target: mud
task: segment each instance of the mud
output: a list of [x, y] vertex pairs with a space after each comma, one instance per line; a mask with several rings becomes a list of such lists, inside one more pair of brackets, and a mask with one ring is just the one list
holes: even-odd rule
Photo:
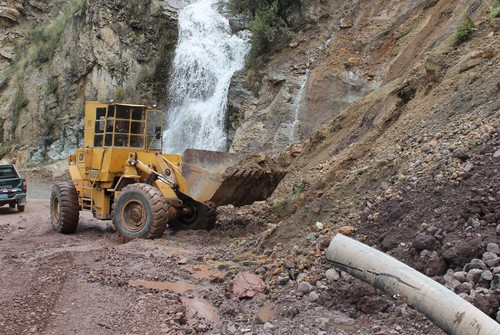
[[244, 158], [231, 167], [227, 168], [222, 176], [222, 183], [220, 187], [211, 199], [215, 203], [220, 206], [230, 204], [238, 207], [251, 204], [255, 202], [267, 199], [274, 191], [287, 172], [284, 168], [279, 165], [270, 157], [264, 153], [255, 153]]
[[[238, 227], [226, 222], [239, 215], [237, 210], [221, 213], [219, 226], [211, 232], [199, 231], [167, 231], [164, 238], [156, 240], [135, 240], [125, 244], [119, 241], [110, 223], [97, 220], [87, 213], [81, 213], [79, 227], [75, 235], [57, 234], [52, 230], [49, 219], [49, 202], [47, 198], [36, 199], [32, 195], [23, 214], [7, 208], [0, 208], [0, 265], [2, 269], [0, 289], [0, 327], [4, 334], [235, 334], [243, 333], [264, 334], [320, 334], [373, 333], [374, 325], [379, 324], [380, 329], [385, 329], [387, 318], [394, 320], [392, 313], [375, 316], [359, 314], [354, 317], [349, 311], [333, 310], [324, 303], [314, 303], [287, 290], [276, 290], [268, 287], [264, 293], [249, 300], [241, 300], [231, 295], [229, 287], [237, 273], [254, 269], [260, 258], [244, 252], [238, 245], [244, 246], [252, 235], [248, 230], [233, 238], [224, 230]], [[420, 316], [409, 323], [432, 328], [427, 320]], [[428, 334], [441, 334], [434, 330]]]

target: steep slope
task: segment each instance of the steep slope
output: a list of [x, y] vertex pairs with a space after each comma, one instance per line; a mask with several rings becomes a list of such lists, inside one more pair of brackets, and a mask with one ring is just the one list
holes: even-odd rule
[[[489, 4], [484, 2], [409, 1], [339, 2], [316, 4], [317, 22], [306, 26], [281, 54], [276, 55], [255, 77], [262, 77], [260, 96], [253, 101], [249, 98], [240, 105], [251, 104], [233, 141], [233, 150], [248, 151], [262, 149], [281, 153], [278, 158], [290, 171], [271, 201], [262, 208], [254, 208], [258, 215], [274, 225], [261, 235], [256, 252], [274, 250], [285, 261], [299, 258], [293, 250], [306, 250], [307, 259], [299, 272], [306, 273], [312, 282], [324, 280], [324, 269], [329, 267], [321, 257], [332, 235], [340, 231], [390, 254], [454, 289], [493, 317], [498, 317], [498, 278], [468, 287], [449, 279], [455, 272], [468, 271], [482, 258], [489, 244], [498, 245], [500, 230], [499, 134], [500, 130], [500, 56], [499, 19], [488, 20]], [[339, 297], [366, 311], [371, 309], [356, 292], [356, 284], [332, 287], [323, 304], [340, 307]], [[290, 97], [300, 89], [301, 77], [306, 84], [298, 120], [304, 141], [293, 144], [293, 137], [282, 136], [288, 124], [293, 124], [294, 100]], [[455, 34], [466, 12], [476, 24], [470, 39], [460, 44], [455, 42]], [[277, 261], [265, 277], [278, 288], [283, 284], [283, 272], [295, 279], [294, 270], [288, 270]]]
[[[257, 148], [278, 152], [300, 138], [307, 139], [323, 124], [330, 121], [349, 105], [371, 92], [397, 79], [405, 80], [412, 72], [440, 71], [440, 58], [453, 50], [454, 34], [467, 10], [475, 19], [485, 23], [485, 30], [489, 29], [485, 19], [489, 4], [479, 2], [455, 4], [439, 1], [391, 1], [363, 2], [333, 1], [329, 2], [313, 2], [304, 11], [302, 28], [288, 47], [267, 62], [262, 68], [249, 72], [244, 80], [244, 86], [256, 94], [257, 98], [250, 94], [245, 98], [241, 97], [243, 91], [233, 86], [235, 107], [242, 106], [242, 125], [236, 132], [232, 147], [234, 151], [250, 151]], [[286, 131], [294, 121], [298, 124], [295, 137]], [[495, 40], [494, 36], [485, 40], [485, 50], [488, 44], [494, 49]], [[429, 80], [440, 80], [441, 73], [429, 74]], [[295, 95], [300, 92], [300, 87], [305, 84], [300, 102]]]

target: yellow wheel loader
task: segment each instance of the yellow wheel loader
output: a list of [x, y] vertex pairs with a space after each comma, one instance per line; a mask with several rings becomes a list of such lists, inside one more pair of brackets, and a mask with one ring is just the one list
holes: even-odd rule
[[136, 238], [160, 238], [168, 225], [178, 229], [212, 229], [216, 221], [216, 207], [229, 204], [236, 206], [246, 205], [269, 197], [285, 174], [271, 159], [261, 153], [242, 159], [233, 154], [221, 152], [188, 149], [182, 155], [162, 153], [162, 136], [165, 120], [163, 111], [142, 105], [96, 102], [90, 100], [85, 105], [84, 146], [68, 157], [68, 164], [72, 182], [55, 184], [52, 189], [50, 201], [51, 222], [55, 231], [66, 234], [73, 233], [77, 230], [80, 210], [90, 211], [96, 219], [111, 220], [124, 240]]

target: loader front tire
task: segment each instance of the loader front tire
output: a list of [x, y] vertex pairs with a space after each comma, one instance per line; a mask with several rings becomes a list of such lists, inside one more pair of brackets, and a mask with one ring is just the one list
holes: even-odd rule
[[[201, 203], [191, 199], [183, 199], [183, 206], [184, 208], [178, 216], [173, 221], [168, 223], [174, 228], [182, 230], [210, 230], [214, 228], [216, 223], [217, 217], [216, 209], [207, 206]], [[186, 214], [182, 214], [183, 211]]]
[[[70, 234], [75, 232], [78, 226], [79, 216], [79, 208], [78, 197], [75, 186], [70, 183], [57, 183], [52, 188], [50, 202], [50, 213], [52, 226], [55, 231], [64, 234]], [[24, 206], [17, 206], [20, 211], [24, 210]]]
[[167, 215], [169, 204], [158, 188], [148, 184], [136, 183], [138, 184], [132, 184], [123, 188], [113, 205], [112, 216], [113, 223], [122, 239], [126, 241], [136, 238], [143, 238], [152, 239], [162, 237], [166, 228], [168, 216]]

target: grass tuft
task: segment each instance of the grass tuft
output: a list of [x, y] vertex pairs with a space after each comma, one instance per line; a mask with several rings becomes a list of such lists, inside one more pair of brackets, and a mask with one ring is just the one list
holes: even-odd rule
[[461, 24], [457, 27], [455, 35], [455, 45], [459, 45], [470, 39], [473, 31], [475, 27], [475, 25], [471, 17], [466, 13], [465, 13], [462, 19], [462, 20]]
[[490, 22], [494, 19], [500, 16], [500, 0], [494, 0], [490, 8], [490, 12], [488, 16]]
[[126, 98], [126, 92], [123, 86], [119, 86], [118, 88], [117, 86], [113, 93], [113, 97], [116, 102], [123, 102]]

